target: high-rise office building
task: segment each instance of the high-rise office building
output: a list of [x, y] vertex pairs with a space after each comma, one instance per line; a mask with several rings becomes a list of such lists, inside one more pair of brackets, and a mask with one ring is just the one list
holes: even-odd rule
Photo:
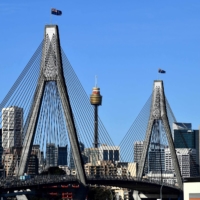
[[4, 150], [5, 150], [11, 147], [20, 147], [22, 146], [23, 124], [23, 109], [16, 106], [11, 106], [13, 107], [3, 108], [2, 111], [2, 145]]
[[22, 147], [11, 147], [13, 148], [9, 148], [3, 155], [3, 159], [4, 167], [6, 172], [6, 176], [11, 176], [16, 175], [17, 172], [19, 168], [19, 164], [22, 150]]
[[[198, 172], [198, 170], [196, 167], [196, 151], [195, 149], [183, 148], [178, 148], [176, 149], [176, 153], [178, 160], [180, 169], [182, 177], [184, 178], [185, 177], [197, 176]], [[172, 162], [170, 150], [171, 149], [167, 148], [165, 150], [165, 170], [168, 171], [174, 172], [174, 168]]]
[[75, 169], [75, 165], [74, 161], [73, 156], [72, 148], [70, 148], [70, 169], [74, 169], [73, 170]]
[[174, 144], [175, 148], [189, 149], [193, 149], [196, 150], [196, 159], [195, 157], [196, 167], [199, 175], [200, 166], [199, 168], [200, 162], [200, 149], [199, 147], [200, 143], [199, 130], [193, 130], [192, 128], [192, 124], [190, 123], [175, 123], [173, 124], [174, 134]]
[[38, 174], [39, 164], [37, 155], [32, 154], [31, 156], [30, 154], [28, 165], [27, 174], [32, 175], [37, 175]]
[[40, 145], [33, 145], [32, 148], [31, 154], [34, 155], [36, 155], [38, 159], [39, 164], [41, 161], [41, 156]]
[[169, 148], [165, 148], [164, 152], [165, 150], [165, 171], [169, 171], [167, 172], [171, 171], [169, 172], [174, 172], [174, 169], [171, 156], [170, 149]]
[[151, 172], [161, 172], [165, 170], [165, 152], [164, 147], [159, 145], [160, 144], [153, 144], [155, 145], [151, 145], [150, 148], [148, 158], [148, 171]]
[[51, 167], [57, 166], [58, 164], [58, 149], [55, 145], [54, 143], [47, 143], [46, 148], [46, 168]]
[[45, 165], [44, 153], [42, 150], [41, 152], [41, 156], [39, 161], [38, 159], [39, 165], [39, 169], [38, 170], [40, 174], [44, 169], [45, 167]]
[[67, 165], [67, 145], [64, 147], [59, 147], [58, 145], [58, 165]]
[[196, 166], [196, 151], [195, 149], [191, 149], [177, 148], [176, 151], [177, 156], [180, 168], [181, 173], [183, 178], [188, 177], [197, 176], [198, 172]]
[[174, 142], [175, 148], [190, 148], [195, 149], [196, 147], [195, 140], [196, 136], [195, 138], [196, 131], [192, 130], [176, 130], [175, 128], [174, 133]]
[[173, 124], [173, 132], [174, 144], [175, 148], [191, 148], [195, 149], [196, 147], [196, 134], [199, 134], [196, 131], [192, 130], [192, 124], [190, 123], [184, 123], [176, 122], [174, 123]]
[[200, 128], [199, 126], [199, 130], [195, 130], [196, 134], [195, 133], [196, 139], [195, 138], [196, 147], [196, 159], [198, 171], [199, 176], [200, 174]]
[[39, 164], [43, 166], [44, 166], [45, 162], [44, 156], [44, 152], [42, 150], [41, 153], [41, 159]]
[[101, 144], [103, 145], [100, 145], [99, 150], [99, 160], [102, 160], [107, 161], [107, 160], [115, 162], [118, 161], [116, 162], [120, 161], [120, 147], [118, 146], [110, 146], [105, 144]]
[[84, 150], [84, 154], [87, 158], [87, 162], [85, 163], [91, 163], [92, 165], [96, 165], [97, 163], [100, 159], [99, 154], [100, 156], [100, 153], [99, 148], [85, 148]]
[[[36, 174], [38, 173], [39, 170], [39, 173], [43, 170], [44, 166], [44, 158], [42, 154], [43, 152], [40, 151], [40, 145], [38, 145], [34, 144], [32, 147], [31, 156], [33, 156], [29, 159], [30, 167], [29, 174], [37, 173]], [[34, 171], [35, 169], [35, 173]]]
[[192, 128], [192, 124], [190, 123], [176, 122], [174, 122], [173, 125], [173, 130], [191, 130]]
[[[97, 165], [98, 161], [111, 161], [112, 163], [121, 161], [120, 160], [120, 147], [118, 146], [111, 146], [104, 144], [102, 146], [101, 144], [99, 148], [85, 148], [84, 153], [85, 157], [87, 157], [87, 162], [92, 164], [93, 165]], [[86, 163], [85, 161], [84, 163]]]
[[144, 142], [142, 141], [136, 141], [134, 144], [134, 162], [139, 163], [142, 155], [143, 147]]
[[55, 146], [54, 155], [54, 165], [57, 166], [58, 166], [58, 147]]
[[[143, 147], [144, 141], [137, 141], [135, 142], [134, 143], [134, 162], [138, 163], [137, 164], [138, 167], [142, 154], [143, 150]], [[148, 157], [147, 155], [145, 163], [144, 172], [146, 175], [148, 172]]]
[[2, 157], [3, 153], [2, 140], [2, 129], [0, 129], [0, 169], [2, 165]]
[[3, 154], [2, 139], [2, 129], [0, 129], [0, 178], [5, 176], [5, 172], [2, 160]]

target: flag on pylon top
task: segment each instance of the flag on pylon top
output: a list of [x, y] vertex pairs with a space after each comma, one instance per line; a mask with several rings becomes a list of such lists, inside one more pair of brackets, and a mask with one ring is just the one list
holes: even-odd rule
[[158, 69], [158, 72], [161, 73], [166, 73], [166, 71], [161, 69]]
[[62, 15], [62, 11], [58, 10], [54, 8], [51, 9], [51, 14], [57, 15], [59, 15], [57, 16]]

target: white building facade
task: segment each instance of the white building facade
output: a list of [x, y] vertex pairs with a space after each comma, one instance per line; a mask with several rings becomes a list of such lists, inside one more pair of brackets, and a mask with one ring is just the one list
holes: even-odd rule
[[101, 144], [103, 145], [100, 145], [99, 150], [99, 160], [109, 161], [118, 162], [120, 161], [120, 147], [118, 146], [110, 146], [105, 144]]
[[177, 148], [176, 151], [177, 156], [180, 168], [181, 173], [183, 178], [188, 177], [196, 176], [197, 175], [196, 160], [196, 149]]
[[55, 145], [54, 143], [47, 143], [46, 148], [46, 168], [58, 166], [58, 149]]
[[[181, 174], [183, 178], [195, 176], [197, 175], [196, 160], [196, 151], [195, 149], [185, 148], [176, 148], [176, 153], [178, 160]], [[165, 151], [165, 170], [168, 171], [174, 172], [173, 164], [172, 163], [171, 154], [169, 148], [166, 148]]]
[[11, 106], [13, 107], [3, 108], [2, 111], [2, 146], [4, 150], [5, 150], [12, 147], [20, 147], [22, 146], [23, 134], [23, 109], [19, 107], [15, 106]]
[[138, 141], [134, 142], [134, 162], [139, 163], [142, 155], [143, 149], [143, 147], [144, 141]]

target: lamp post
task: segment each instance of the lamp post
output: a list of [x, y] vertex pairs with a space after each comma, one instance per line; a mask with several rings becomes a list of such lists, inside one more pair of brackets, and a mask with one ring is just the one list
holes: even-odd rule
[[113, 196], [112, 191], [110, 188], [111, 200], [113, 200]]
[[162, 185], [160, 189], [160, 200], [162, 200], [162, 190], [164, 181], [163, 183], [162, 181]]

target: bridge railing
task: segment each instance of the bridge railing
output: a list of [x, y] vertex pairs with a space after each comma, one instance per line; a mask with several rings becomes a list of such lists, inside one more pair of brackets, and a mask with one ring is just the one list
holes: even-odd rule
[[178, 186], [174, 184], [174, 185], [167, 183], [168, 182], [159, 181], [151, 179], [147, 179], [147, 178], [145, 179], [136, 177], [128, 176], [87, 176], [87, 179], [90, 180], [114, 180], [129, 181], [141, 182], [152, 183], [160, 185], [164, 185], [165, 186], [178, 188]]
[[[60, 184], [65, 183], [69, 184], [75, 182], [79, 182], [78, 178], [76, 176], [70, 175], [37, 175], [27, 180], [20, 180], [20, 177], [8, 177], [0, 180], [0, 188], [18, 188], [22, 187], [33, 186], [37, 185], [38, 186], [56, 184]], [[143, 179], [135, 177], [129, 176], [124, 177], [120, 176], [87, 176], [87, 180], [90, 181], [108, 180], [120, 181], [135, 182], [139, 182], [152, 183], [165, 186], [177, 188], [179, 188], [175, 185], [172, 186], [172, 185], [168, 183], [160, 182], [154, 180], [148, 179]]]
[[41, 176], [35, 176], [29, 179], [25, 180], [20, 180], [20, 177], [11, 177], [3, 179], [0, 180], [0, 187], [3, 188], [19, 187], [26, 186], [41, 185], [55, 183], [72, 182], [78, 182], [78, 180], [76, 176], [60, 175], [45, 175]]

